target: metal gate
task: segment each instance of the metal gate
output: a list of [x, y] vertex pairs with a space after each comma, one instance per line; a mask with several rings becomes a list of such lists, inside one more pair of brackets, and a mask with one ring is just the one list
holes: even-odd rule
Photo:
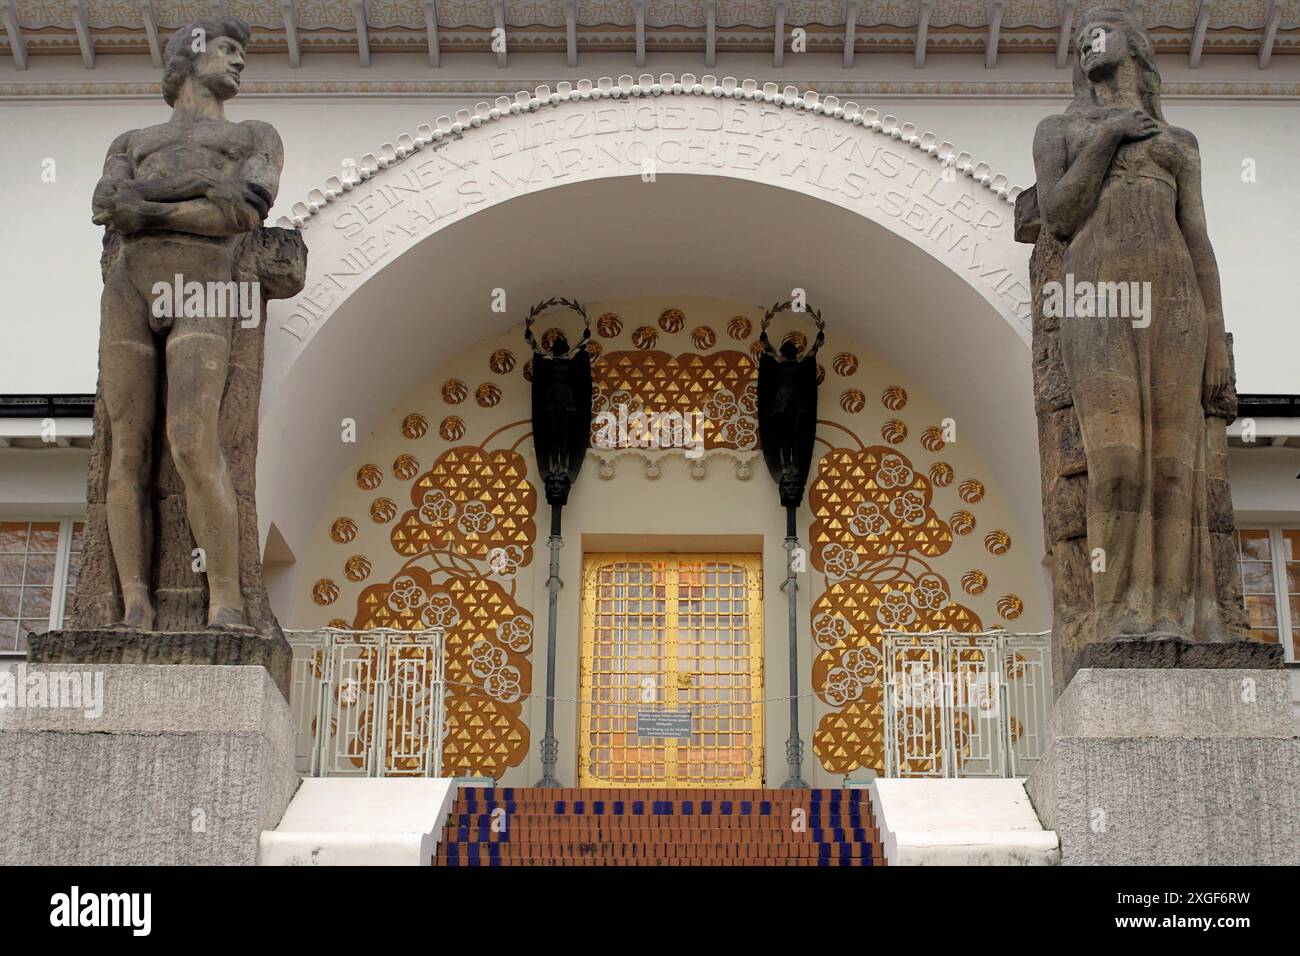
[[293, 652], [291, 702], [297, 735], [297, 770], [315, 776], [440, 776], [445, 725], [445, 644], [442, 630], [405, 631], [385, 630], [348, 631], [328, 628], [312, 631], [285, 631]]
[[973, 633], [944, 632], [919, 634], [890, 631], [884, 634], [884, 718], [885, 774], [890, 777], [1026, 777], [1045, 749], [1051, 700], [1050, 633], [1016, 634], [1000, 631]]
[[[588, 556], [585, 561], [583, 637], [581, 665], [578, 786], [682, 787], [760, 787], [763, 771], [762, 656], [762, 588], [759, 556], [732, 554], [625, 554]], [[646, 716], [674, 715], [689, 723], [689, 734], [673, 737], [638, 736]]]

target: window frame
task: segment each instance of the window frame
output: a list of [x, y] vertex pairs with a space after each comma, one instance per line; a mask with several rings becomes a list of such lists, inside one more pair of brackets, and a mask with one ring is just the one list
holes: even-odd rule
[[[1292, 523], [1252, 523], [1237, 523], [1236, 531], [1264, 531], [1268, 533], [1269, 554], [1273, 583], [1272, 595], [1275, 605], [1279, 641], [1283, 646], [1285, 663], [1297, 664], [1295, 629], [1300, 629], [1300, 622], [1291, 620], [1290, 594], [1286, 573], [1287, 560], [1282, 536], [1284, 531], [1300, 531], [1300, 527]], [[1235, 535], [1238, 581], [1243, 597], [1243, 608], [1245, 605], [1245, 588], [1242, 567], [1242, 553], [1240, 539]], [[1300, 561], [1298, 554], [1292, 561]]]
[[[51, 597], [48, 630], [52, 631], [62, 627], [68, 610], [66, 606], [67, 588], [75, 524], [82, 523], [84, 532], [85, 516], [66, 516], [0, 513], [0, 522], [50, 523], [57, 522], [59, 526]], [[23, 655], [25, 651], [0, 645], [0, 655]]]

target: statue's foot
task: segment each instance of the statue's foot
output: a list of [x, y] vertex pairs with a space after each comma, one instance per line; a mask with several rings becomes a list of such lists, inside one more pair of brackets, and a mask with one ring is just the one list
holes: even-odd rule
[[229, 607], [217, 607], [210, 611], [208, 623], [209, 628], [229, 630], [252, 629], [246, 622], [244, 614], [241, 609]]
[[1117, 633], [1124, 636], [1142, 636], [1151, 633], [1151, 625], [1148, 619], [1137, 610], [1130, 608], [1121, 615], [1115, 625]]
[[129, 629], [136, 630], [152, 630], [154, 621], [154, 612], [151, 604], [147, 601], [133, 601], [127, 600], [125, 604], [122, 625]]
[[1185, 629], [1181, 625], [1169, 618], [1163, 617], [1157, 620], [1152, 630], [1152, 637], [1164, 639], [1173, 638], [1183, 638], [1187, 637]]

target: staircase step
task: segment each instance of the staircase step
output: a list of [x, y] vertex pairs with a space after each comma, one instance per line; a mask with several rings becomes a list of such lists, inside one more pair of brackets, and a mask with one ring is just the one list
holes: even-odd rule
[[461, 788], [434, 861], [439, 866], [682, 866], [725, 865], [867, 866], [883, 864], [879, 832], [862, 790], [691, 789], [687, 788]]

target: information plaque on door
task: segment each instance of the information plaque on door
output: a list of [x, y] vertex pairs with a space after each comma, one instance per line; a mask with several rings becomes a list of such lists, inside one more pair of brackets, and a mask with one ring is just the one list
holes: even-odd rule
[[692, 736], [692, 714], [688, 709], [678, 711], [638, 711], [637, 716], [637, 736], [641, 738], [665, 738], [688, 739]]

